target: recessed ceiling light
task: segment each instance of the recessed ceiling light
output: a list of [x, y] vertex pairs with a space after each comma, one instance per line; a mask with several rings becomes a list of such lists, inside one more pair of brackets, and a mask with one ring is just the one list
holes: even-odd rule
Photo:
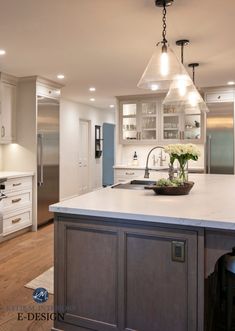
[[5, 55], [6, 53], [6, 51], [2, 49], [0, 49], [0, 55]]
[[159, 86], [156, 84], [152, 84], [151, 89], [153, 91], [155, 91], [159, 89]]
[[114, 105], [112, 104], [108, 107], [113, 108], [114, 108]]
[[234, 81], [230, 81], [226, 84], [231, 85], [235, 85], [235, 82]]
[[94, 102], [95, 100], [95, 98], [90, 98], [90, 101]]
[[58, 74], [57, 77], [59, 79], [64, 79], [66, 77], [62, 74]]
[[90, 86], [89, 91], [93, 92], [97, 90], [96, 89], [95, 87], [91, 87]]

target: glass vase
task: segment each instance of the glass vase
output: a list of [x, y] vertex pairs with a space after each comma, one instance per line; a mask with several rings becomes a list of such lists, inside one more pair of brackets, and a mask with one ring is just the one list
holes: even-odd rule
[[177, 170], [177, 177], [184, 182], [188, 182], [188, 162], [182, 165], [179, 164]]
[[173, 164], [169, 164], [168, 175], [169, 180], [173, 180], [174, 178], [174, 168]]

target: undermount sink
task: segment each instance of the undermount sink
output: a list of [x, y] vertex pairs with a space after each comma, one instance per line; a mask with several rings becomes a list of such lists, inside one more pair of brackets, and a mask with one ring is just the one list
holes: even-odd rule
[[156, 181], [150, 180], [133, 180], [128, 184], [135, 185], [145, 185], [143, 186], [147, 185], [151, 185], [156, 183]]
[[121, 189], [138, 190], [143, 190], [146, 185], [151, 185], [156, 183], [156, 181], [150, 180], [132, 180], [131, 182], [125, 183], [122, 184], [122, 183], [112, 186], [112, 188], [117, 189]]

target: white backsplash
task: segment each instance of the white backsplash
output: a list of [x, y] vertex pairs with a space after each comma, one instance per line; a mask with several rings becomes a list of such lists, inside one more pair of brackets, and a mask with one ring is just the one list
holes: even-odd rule
[[[145, 166], [147, 156], [150, 149], [154, 147], [153, 145], [139, 146], [141, 145], [120, 145], [119, 144], [118, 149], [116, 156], [116, 165], [129, 165], [127, 166], [133, 165], [133, 156], [135, 151], [136, 151], [138, 158], [138, 165], [141, 166]], [[193, 167], [204, 168], [204, 145], [200, 144], [197, 145], [201, 152], [201, 156], [199, 157], [198, 161], [189, 161], [189, 166]], [[155, 155], [155, 160], [159, 159], [157, 160], [159, 166], [159, 162], [160, 150], [154, 150], [150, 156], [149, 162], [149, 166], [153, 166], [153, 155]], [[169, 163], [169, 155], [168, 155], [163, 152], [163, 158], [167, 158], [166, 159], [163, 163], [163, 165], [168, 165]]]

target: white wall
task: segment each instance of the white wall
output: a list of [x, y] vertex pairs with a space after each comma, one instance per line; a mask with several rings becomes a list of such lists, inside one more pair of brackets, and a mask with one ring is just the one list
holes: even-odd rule
[[[146, 145], [142, 146], [138, 145], [122, 145], [124, 146], [119, 145], [118, 149], [119, 151], [117, 154], [116, 160], [116, 164], [125, 165], [131, 165], [134, 153], [136, 150], [138, 158], [139, 166], [145, 166], [147, 156], [150, 149], [154, 147], [154, 145]], [[193, 167], [204, 168], [204, 145], [200, 144], [197, 145], [201, 153], [201, 158], [200, 156], [197, 162], [189, 160], [189, 166]], [[160, 152], [161, 151], [157, 150], [154, 152], [153, 150], [153, 156], [155, 153], [156, 157], [157, 157]], [[152, 166], [152, 162], [153, 162], [152, 158], [150, 157], [149, 165]], [[169, 163], [168, 157], [166, 155], [166, 160], [165, 164]]]
[[95, 125], [100, 125], [101, 127], [103, 123], [115, 123], [115, 112], [112, 110], [108, 110], [100, 109], [90, 106], [62, 99], [60, 107], [60, 200], [69, 198], [78, 194], [79, 169], [78, 165], [79, 159], [79, 119], [87, 120], [90, 121], [91, 132], [90, 147], [91, 154], [90, 157], [91, 161], [90, 178], [89, 189], [92, 190], [102, 187], [102, 158], [98, 159], [95, 159]]

